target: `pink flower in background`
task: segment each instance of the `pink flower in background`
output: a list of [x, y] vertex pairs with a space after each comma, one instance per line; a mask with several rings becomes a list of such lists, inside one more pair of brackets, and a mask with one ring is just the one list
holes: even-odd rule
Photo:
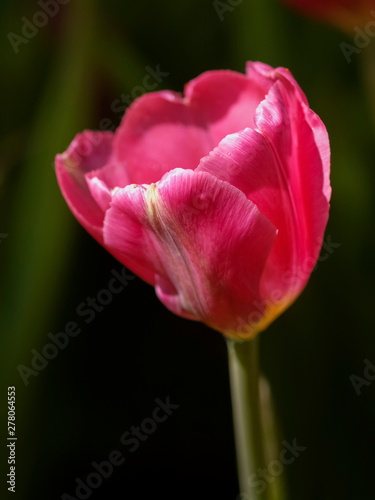
[[331, 23], [343, 29], [352, 33], [353, 27], [360, 26], [369, 21], [374, 21], [374, 16], [370, 14], [375, 7], [375, 0], [282, 0], [287, 4], [297, 9], [303, 13], [311, 16]]
[[263, 329], [293, 302], [305, 286], [319, 254], [328, 217], [330, 193], [329, 174], [329, 142], [325, 126], [309, 107], [305, 96], [288, 70], [281, 68], [274, 69], [262, 63], [248, 63], [246, 75], [226, 70], [206, 72], [187, 84], [183, 96], [170, 91], [153, 92], [140, 97], [130, 106], [116, 132], [85, 132], [76, 136], [66, 152], [56, 156], [56, 169], [59, 185], [72, 212], [89, 233], [127, 267], [155, 288], [157, 296], [173, 312], [184, 317], [201, 321], [230, 337], [250, 338]]

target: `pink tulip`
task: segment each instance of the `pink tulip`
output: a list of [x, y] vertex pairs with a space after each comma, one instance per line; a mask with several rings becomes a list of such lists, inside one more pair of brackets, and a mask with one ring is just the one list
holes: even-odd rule
[[153, 92], [136, 99], [127, 111], [116, 132], [86, 132], [77, 135], [66, 152], [56, 156], [56, 173], [61, 190], [73, 214], [92, 236], [128, 268], [155, 287], [157, 296], [173, 312], [184, 317], [200, 321], [230, 337], [250, 338], [265, 328], [296, 299], [305, 286], [318, 258], [328, 217], [331, 190], [329, 180], [329, 143], [326, 130], [320, 119], [309, 107], [305, 96], [288, 70], [250, 62], [245, 75], [227, 70], [206, 72], [187, 84], [184, 97], [171, 91]]

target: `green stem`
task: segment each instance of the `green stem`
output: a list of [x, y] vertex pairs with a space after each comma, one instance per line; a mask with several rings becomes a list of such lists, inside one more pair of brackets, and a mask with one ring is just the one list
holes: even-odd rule
[[241, 342], [233, 340], [227, 340], [232, 401], [237, 457], [237, 461], [241, 499], [252, 500], [267, 499], [267, 490], [263, 493], [259, 493], [259, 488], [254, 488], [251, 483], [251, 476], [258, 473], [258, 469], [263, 469], [266, 464], [266, 460], [264, 447], [259, 385], [258, 340], [254, 339], [249, 341]]

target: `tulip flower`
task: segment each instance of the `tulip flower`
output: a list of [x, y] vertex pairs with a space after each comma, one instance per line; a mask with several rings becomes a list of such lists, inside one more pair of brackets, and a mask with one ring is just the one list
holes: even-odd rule
[[[61, 190], [74, 215], [87, 231], [122, 263], [155, 288], [157, 296], [169, 309], [180, 316], [201, 321], [224, 334], [227, 340], [240, 488], [247, 498], [268, 499], [270, 492], [262, 496], [251, 485], [249, 478], [254, 471], [264, 469], [267, 461], [264, 441], [258, 367], [256, 334], [265, 328], [296, 299], [305, 286], [316, 263], [328, 217], [331, 190], [329, 180], [329, 140], [323, 123], [309, 107], [305, 96], [288, 70], [249, 62], [245, 74], [228, 71], [208, 71], [187, 84], [183, 96], [171, 91], [153, 92], [136, 99], [127, 111], [116, 132], [86, 132], [77, 135], [65, 153], [56, 156], [56, 173]], [[279, 499], [282, 488], [276, 481], [272, 486]]]
[[328, 217], [330, 193], [329, 174], [329, 143], [326, 130], [321, 120], [309, 107], [305, 96], [288, 70], [250, 62], [247, 66], [246, 75], [227, 70], [208, 71], [187, 84], [183, 96], [171, 91], [159, 91], [140, 96], [129, 108], [116, 132], [87, 131], [77, 135], [65, 153], [56, 156], [56, 171], [60, 188], [73, 214], [92, 236], [127, 267], [155, 288], [157, 296], [169, 309], [180, 316], [200, 321], [232, 338], [251, 338], [266, 327], [297, 298], [306, 284], [319, 254]]
[[284, 0], [284, 2], [297, 9], [303, 13], [333, 24], [346, 31], [352, 32], [354, 26], [361, 26], [365, 23], [373, 19], [371, 12], [375, 7], [375, 0]]

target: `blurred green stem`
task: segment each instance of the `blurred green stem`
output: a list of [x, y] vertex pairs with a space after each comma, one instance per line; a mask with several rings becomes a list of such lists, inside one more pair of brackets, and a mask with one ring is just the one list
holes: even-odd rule
[[[260, 391], [260, 377], [258, 355], [258, 338], [243, 342], [227, 339], [230, 379], [237, 460], [240, 491], [239, 500], [284, 500], [283, 485], [282, 481], [272, 481], [272, 486], [262, 479], [263, 475], [267, 468], [267, 462], [271, 458], [267, 456], [267, 449], [275, 449], [275, 443], [266, 443], [266, 435], [263, 420], [264, 416]], [[267, 440], [275, 440], [276, 432], [268, 433]]]
[[258, 349], [258, 339], [242, 342], [227, 340], [228, 350], [233, 415], [240, 491], [240, 495], [247, 494], [252, 500], [263, 498], [257, 493], [258, 489], [251, 485], [251, 478], [259, 469], [263, 469], [266, 461], [263, 443], [263, 433], [260, 403], [259, 380]]

